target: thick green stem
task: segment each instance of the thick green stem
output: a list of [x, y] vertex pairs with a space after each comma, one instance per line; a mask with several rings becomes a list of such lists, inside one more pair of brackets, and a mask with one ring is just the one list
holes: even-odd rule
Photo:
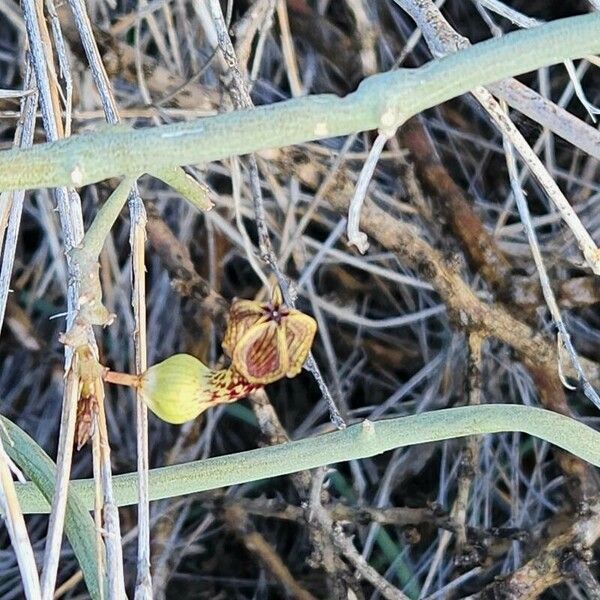
[[[483, 405], [440, 410], [417, 415], [374, 422], [369, 421], [317, 437], [215, 458], [151, 470], [149, 478], [151, 501], [279, 476], [327, 465], [374, 456], [392, 449], [464, 436], [513, 431], [527, 433], [545, 440], [595, 465], [600, 467], [600, 433], [574, 419], [542, 409], [516, 405]], [[48, 511], [48, 504], [34, 484], [17, 484], [17, 490], [23, 513], [42, 513]], [[121, 506], [134, 504], [137, 500], [137, 473], [131, 473], [114, 477], [114, 491], [117, 504]], [[94, 494], [93, 480], [79, 480], [72, 483], [76, 496], [89, 509], [93, 508]]]
[[237, 111], [185, 123], [135, 130], [121, 127], [107, 128], [96, 134], [79, 135], [53, 143], [40, 145], [28, 150], [9, 150], [0, 154], [0, 190], [89, 184], [114, 176], [135, 176], [176, 166], [210, 161], [247, 153], [372, 129], [390, 130], [418, 112], [466, 92], [473, 88], [566, 60], [600, 52], [600, 12], [561, 20], [526, 31], [518, 31], [476, 45], [413, 70], [404, 69], [371, 77], [365, 80], [354, 93], [342, 98], [331, 95], [310, 96], [252, 109]]

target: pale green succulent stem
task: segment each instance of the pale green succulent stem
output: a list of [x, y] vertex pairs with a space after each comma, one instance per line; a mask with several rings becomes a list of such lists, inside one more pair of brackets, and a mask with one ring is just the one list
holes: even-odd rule
[[600, 13], [594, 13], [561, 20], [525, 31], [518, 31], [478, 44], [415, 69], [403, 69], [366, 78], [355, 92], [343, 98], [331, 95], [311, 96], [178, 124], [134, 130], [123, 127], [104, 127], [100, 133], [79, 135], [26, 150], [10, 150], [0, 153], [0, 191], [87, 184], [117, 176], [136, 177], [143, 173], [160, 171], [174, 166], [212, 161], [236, 155], [373, 129], [389, 131], [421, 111], [464, 93], [473, 88], [566, 60], [600, 52]]
[[[151, 470], [149, 477], [151, 500], [167, 498], [279, 476], [327, 465], [374, 456], [396, 448], [466, 436], [503, 432], [523, 432], [545, 440], [595, 465], [600, 467], [600, 433], [573, 419], [544, 409], [515, 405], [481, 405], [440, 410], [412, 416], [363, 423], [320, 436], [220, 457]], [[17, 484], [19, 499], [24, 513], [42, 513], [48, 511], [48, 503], [35, 484]], [[137, 500], [136, 472], [114, 477], [114, 490], [116, 501], [120, 506], [135, 504]], [[73, 496], [85, 507], [92, 510], [94, 497], [94, 485], [92, 480], [79, 480], [72, 483]], [[17, 448], [22, 454], [30, 451], [26, 448]]]
[[119, 184], [99, 209], [93, 221], [85, 233], [82, 243], [82, 248], [73, 251], [74, 255], [80, 254], [85, 256], [88, 261], [97, 262], [108, 234], [110, 230], [116, 221], [129, 195], [132, 186], [135, 182], [135, 178], [126, 178]]
[[[35, 491], [36, 502], [44, 503], [44, 512], [49, 513], [51, 500], [55, 491], [56, 465], [31, 437], [8, 419], [1, 417], [0, 434], [5, 450], [27, 478], [31, 480], [30, 484]], [[84, 506], [77, 495], [70, 492], [67, 500], [64, 529], [69, 542], [77, 557], [82, 570], [90, 597], [94, 600], [102, 600], [101, 585], [99, 578], [100, 569], [96, 553], [96, 538], [97, 534], [94, 522], [90, 514], [90, 507]]]

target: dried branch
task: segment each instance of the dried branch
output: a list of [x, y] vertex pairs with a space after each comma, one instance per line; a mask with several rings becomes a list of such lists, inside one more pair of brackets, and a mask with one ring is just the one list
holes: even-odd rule
[[229, 527], [234, 530], [242, 543], [252, 557], [258, 559], [288, 593], [299, 600], [316, 600], [314, 596], [298, 583], [276, 551], [260, 533], [253, 529], [242, 508], [238, 506], [231, 506], [225, 510], [224, 518]]
[[[294, 308], [295, 304], [294, 297], [290, 290], [289, 282], [280, 268], [271, 242], [268, 228], [266, 223], [265, 212], [256, 159], [252, 154], [249, 158], [250, 172], [250, 179], [259, 244], [261, 255], [274, 273], [287, 305]], [[241, 71], [223, 17], [220, 5], [217, 0], [209, 0], [210, 11], [217, 33], [219, 48], [232, 77], [232, 85], [229, 90], [234, 104], [237, 110], [250, 108], [254, 106], [250, 96], [249, 89], [244, 76]], [[345, 423], [311, 352], [305, 366], [313, 375], [327, 403], [332, 421], [336, 427], [343, 428]]]
[[592, 555], [592, 547], [600, 535], [600, 499], [596, 497], [580, 506], [573, 522], [567, 531], [550, 540], [531, 560], [511, 574], [491, 584], [478, 593], [470, 596], [466, 600], [483, 600], [490, 597], [526, 600], [536, 598], [547, 589], [563, 581], [573, 573], [573, 558], [587, 563]]

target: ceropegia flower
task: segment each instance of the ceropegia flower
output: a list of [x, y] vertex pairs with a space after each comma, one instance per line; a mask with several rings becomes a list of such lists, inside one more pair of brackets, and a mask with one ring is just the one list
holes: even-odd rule
[[232, 367], [249, 382], [259, 385], [271, 383], [285, 376], [294, 377], [300, 372], [310, 350], [317, 327], [315, 320], [302, 312], [290, 308], [283, 303], [280, 288], [275, 288], [271, 301], [264, 303], [248, 300], [237, 300], [232, 304], [229, 314], [229, 320], [222, 346], [225, 352], [232, 360]]
[[105, 381], [138, 388], [149, 409], [166, 422], [180, 424], [193, 419], [207, 409], [222, 403], [230, 403], [247, 396], [250, 392], [285, 376], [293, 377], [299, 373], [308, 354], [316, 331], [316, 322], [310, 317], [283, 304], [280, 290], [276, 289], [271, 301], [266, 303], [238, 300], [231, 305], [228, 325], [223, 344], [224, 351], [232, 358], [232, 364], [228, 369], [213, 370], [191, 355], [177, 354], [151, 367], [139, 376], [107, 371], [104, 375]]

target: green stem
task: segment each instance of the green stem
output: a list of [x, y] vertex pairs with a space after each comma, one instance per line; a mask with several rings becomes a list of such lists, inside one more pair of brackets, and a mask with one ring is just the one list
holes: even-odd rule
[[73, 347], [87, 344], [87, 337], [86, 326], [91, 325], [104, 325], [110, 323], [113, 317], [102, 303], [102, 291], [99, 273], [99, 256], [107, 236], [119, 215], [128, 197], [135, 182], [135, 177], [126, 177], [119, 184], [99, 210], [90, 226], [85, 234], [80, 246], [71, 250], [71, 271], [76, 274], [79, 280], [79, 321], [72, 326], [62, 340]]
[[[34, 492], [37, 502], [44, 504], [44, 512], [49, 513], [50, 502], [54, 494], [56, 474], [56, 466], [47, 454], [39, 447], [35, 441], [20, 428], [9, 420], [2, 417], [2, 426], [0, 426], [0, 435], [6, 452], [32, 482], [28, 484]], [[96, 553], [96, 530], [94, 522], [89, 513], [90, 508], [80, 498], [76, 490], [70, 489], [68, 496], [65, 517], [65, 533], [78, 560], [91, 598], [97, 600], [101, 598], [99, 578], [103, 570], [99, 569]]]
[[109, 232], [116, 221], [128, 197], [132, 187], [135, 182], [135, 176], [123, 179], [100, 208], [84, 236], [81, 247], [73, 251], [73, 255], [76, 256], [82, 265], [89, 263], [94, 264], [98, 262], [100, 254]]
[[205, 211], [211, 210], [214, 205], [210, 198], [210, 189], [205, 185], [196, 180], [180, 168], [176, 167], [166, 167], [159, 170], [154, 170], [150, 173], [152, 176], [161, 180], [170, 186], [195, 207], [200, 210]]
[[65, 140], [40, 145], [28, 150], [10, 150], [0, 153], [0, 190], [89, 184], [114, 176], [134, 176], [175, 166], [216, 160], [231, 156], [373, 129], [389, 130], [421, 111], [464, 93], [473, 88], [566, 60], [600, 52], [600, 12], [561, 20], [525, 31], [519, 31], [480, 43], [416, 69], [403, 69], [371, 77], [365, 80], [354, 93], [342, 98], [331, 95], [311, 96], [178, 124], [135, 130], [119, 127], [105, 128], [99, 133], [73, 136]]
[[[595, 465], [600, 467], [600, 433], [574, 419], [542, 409], [517, 405], [481, 405], [440, 410], [416, 415], [373, 422], [365, 422], [321, 436], [214, 458], [150, 470], [150, 500], [162, 499], [279, 476], [327, 465], [374, 456], [396, 448], [472, 435], [505, 432], [523, 432], [543, 439]], [[18, 484], [17, 489], [23, 513], [48, 513], [48, 504], [34, 484]], [[119, 506], [131, 505], [137, 502], [137, 473], [131, 473], [114, 477], [115, 500]], [[89, 510], [93, 507], [94, 485], [92, 480], [77, 480], [72, 483], [77, 496]]]

